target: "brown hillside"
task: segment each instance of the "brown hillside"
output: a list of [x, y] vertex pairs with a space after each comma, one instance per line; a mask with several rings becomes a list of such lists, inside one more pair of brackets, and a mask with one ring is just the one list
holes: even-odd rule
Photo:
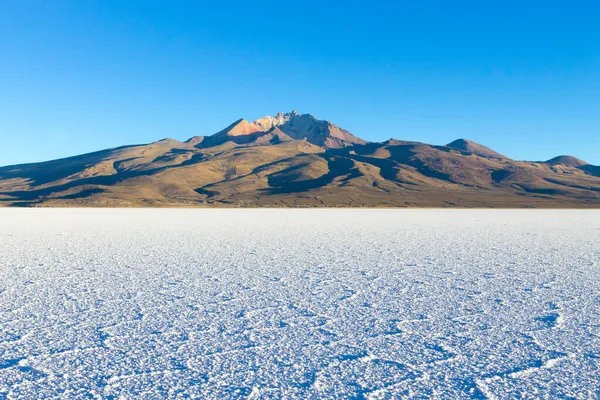
[[404, 207], [600, 207], [600, 167], [588, 165], [573, 158], [561, 158], [542, 163], [514, 161], [484, 146], [468, 141], [457, 141], [441, 146], [392, 139], [382, 143], [369, 143], [332, 124], [309, 115], [293, 112], [264, 118], [251, 122], [240, 120], [212, 136], [197, 136], [185, 142], [167, 139], [145, 145], [127, 146], [48, 162], [0, 167], [0, 205], [9, 206], [245, 206], [296, 207], [333, 206]]

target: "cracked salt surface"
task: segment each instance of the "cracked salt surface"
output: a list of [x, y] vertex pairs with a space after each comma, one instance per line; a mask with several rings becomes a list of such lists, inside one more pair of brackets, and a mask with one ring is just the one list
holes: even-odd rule
[[81, 398], [117, 399], [196, 398], [490, 398], [600, 398], [600, 211], [485, 210], [196, 210], [4, 209], [0, 211], [0, 399]]

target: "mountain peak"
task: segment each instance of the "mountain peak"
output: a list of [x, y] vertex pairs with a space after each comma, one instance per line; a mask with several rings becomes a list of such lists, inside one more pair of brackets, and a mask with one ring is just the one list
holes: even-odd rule
[[471, 153], [481, 157], [488, 158], [507, 159], [507, 157], [499, 153], [498, 153], [487, 147], [467, 139], [461, 138], [447, 144], [446, 146], [454, 149]]
[[244, 136], [252, 134], [257, 132], [261, 130], [261, 127], [254, 122], [250, 122], [242, 118], [238, 120], [221, 132], [227, 131], [226, 132], [228, 136]]
[[292, 110], [291, 112], [285, 113], [279, 112], [275, 115], [282, 116], [298, 116], [300, 115], [297, 110]]
[[588, 163], [584, 161], [573, 156], [567, 155], [562, 155], [555, 157], [545, 162], [547, 164], [560, 164], [569, 166], [574, 167], [580, 167], [586, 165], [588, 165]]
[[328, 121], [321, 120], [310, 114], [300, 114], [296, 110], [286, 113], [278, 113], [273, 116], [266, 116], [251, 122], [244, 119], [240, 119], [221, 131], [209, 137], [200, 143], [201, 147], [217, 145], [229, 141], [237, 143], [254, 143], [258, 138], [270, 133], [271, 131], [276, 130], [285, 135], [288, 139], [305, 140], [312, 144], [327, 148], [339, 148], [357, 144], [362, 144], [367, 142]]
[[277, 127], [294, 139], [305, 139], [309, 142], [325, 148], [339, 148], [348, 146], [354, 144], [362, 144], [367, 142], [353, 135], [348, 131], [326, 120], [321, 120], [310, 114], [300, 114], [295, 110], [289, 113], [278, 113], [273, 119], [273, 126]]
[[270, 118], [272, 121], [274, 126], [280, 126], [291, 121], [295, 119], [304, 119], [314, 121], [319, 121], [317, 118], [310, 114], [300, 114], [295, 109], [290, 112], [286, 113], [279, 112], [271, 117], [263, 117], [266, 118]]

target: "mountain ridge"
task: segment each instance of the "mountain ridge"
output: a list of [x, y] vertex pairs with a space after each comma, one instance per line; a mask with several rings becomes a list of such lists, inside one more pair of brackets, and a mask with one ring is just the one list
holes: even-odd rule
[[393, 139], [382, 142], [368, 142], [326, 120], [293, 111], [248, 121], [241, 118], [212, 135], [192, 137], [183, 142], [168, 138], [143, 145], [123, 146], [56, 160], [0, 167], [0, 206], [154, 206], [328, 207], [332, 206], [385, 207], [600, 207], [600, 169], [571, 156], [559, 156], [545, 162], [516, 161], [468, 139], [458, 139], [443, 146]]

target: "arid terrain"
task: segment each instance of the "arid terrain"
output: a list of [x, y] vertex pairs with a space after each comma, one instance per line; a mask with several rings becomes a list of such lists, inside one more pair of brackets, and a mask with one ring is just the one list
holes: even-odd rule
[[392, 139], [382, 142], [368, 142], [333, 124], [310, 115], [291, 112], [249, 122], [242, 119], [214, 135], [193, 137], [184, 142], [167, 139], [148, 144], [125, 146], [47, 162], [0, 167], [0, 206], [62, 206], [121, 207], [202, 206], [251, 207], [512, 207], [600, 208], [600, 168], [571, 156], [559, 156], [547, 161], [537, 162], [514, 160], [482, 145], [461, 138], [443, 146]]

